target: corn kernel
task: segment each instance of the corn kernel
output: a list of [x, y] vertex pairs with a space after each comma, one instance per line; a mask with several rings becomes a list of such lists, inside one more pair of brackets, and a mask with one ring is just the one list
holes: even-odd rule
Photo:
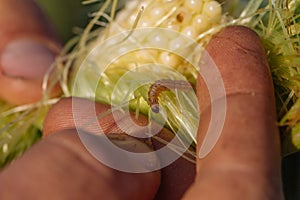
[[219, 20], [221, 15], [222, 9], [221, 10], [221, 5], [216, 1], [209, 1], [211, 2], [207, 2], [204, 4], [203, 13], [209, 17], [212, 22], [215, 22]]
[[206, 31], [210, 26], [210, 24], [209, 19], [205, 16], [207, 15], [198, 14], [200, 15], [196, 15], [193, 19], [193, 26], [194, 26], [196, 31], [199, 33]]
[[185, 0], [184, 5], [187, 8], [194, 12], [199, 13], [202, 11], [203, 1], [201, 0]]

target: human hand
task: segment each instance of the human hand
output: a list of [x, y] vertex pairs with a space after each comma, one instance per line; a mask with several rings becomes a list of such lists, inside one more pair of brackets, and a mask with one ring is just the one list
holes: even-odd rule
[[[240, 27], [231, 27], [218, 34], [208, 45], [207, 50], [219, 68], [224, 82], [227, 95], [227, 115], [220, 139], [210, 154], [203, 159], [197, 159], [197, 174], [195, 175], [195, 166], [182, 158], [163, 170], [142, 174], [134, 174], [117, 171], [106, 166], [98, 161], [89, 154], [79, 140], [75, 128], [82, 128], [74, 125], [73, 113], [77, 112], [81, 116], [83, 124], [91, 118], [90, 113], [85, 113], [85, 107], [95, 103], [90, 101], [76, 98], [62, 100], [52, 108], [46, 119], [43, 132], [46, 137], [1, 173], [0, 178], [0, 199], [10, 198], [35, 199], [84, 199], [106, 198], [125, 199], [152, 199], [160, 188], [156, 199], [178, 199], [186, 190], [185, 199], [242, 199], [278, 199], [282, 198], [280, 182], [280, 160], [278, 131], [275, 125], [276, 118], [272, 85], [262, 47], [257, 36], [247, 29]], [[199, 77], [197, 85], [198, 97], [200, 106], [202, 111], [198, 134], [198, 145], [202, 143], [210, 118], [210, 101], [203, 82]], [[99, 121], [105, 133], [116, 133], [120, 132], [112, 116], [108, 115]], [[142, 142], [128, 137], [128, 148], [137, 152], [145, 152], [150, 151], [149, 147]], [[104, 112], [109, 109], [106, 105], [95, 104], [97, 114]], [[72, 109], [72, 101], [80, 101], [81, 109], [76, 110]], [[138, 123], [146, 126], [148, 120], [140, 116]], [[93, 133], [93, 127], [85, 131]], [[159, 145], [154, 142], [154, 149]], [[165, 129], [164, 134], [170, 133]], [[193, 186], [189, 186], [194, 181]]]

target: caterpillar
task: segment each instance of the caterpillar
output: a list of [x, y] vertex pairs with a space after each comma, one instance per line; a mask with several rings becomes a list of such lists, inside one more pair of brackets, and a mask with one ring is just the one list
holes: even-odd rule
[[161, 92], [166, 91], [175, 90], [175, 89], [183, 91], [188, 91], [192, 89], [193, 88], [189, 82], [188, 81], [180, 80], [162, 79], [154, 82], [150, 87], [148, 93], [148, 103], [151, 109], [154, 113], [158, 113], [159, 111], [159, 103], [158, 98]]

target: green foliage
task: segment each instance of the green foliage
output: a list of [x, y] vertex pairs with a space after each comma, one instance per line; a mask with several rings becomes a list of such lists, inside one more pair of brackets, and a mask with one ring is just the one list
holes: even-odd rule
[[[290, 151], [295, 144], [297, 148], [300, 148], [300, 139], [297, 132], [299, 130], [300, 120], [300, 102], [299, 98], [300, 92], [300, 58], [299, 54], [300, 48], [300, 27], [298, 23], [300, 19], [299, 11], [300, 5], [297, 1], [293, 0], [288, 1], [284, 0], [279, 0], [272, 4], [270, 0], [266, 6], [261, 8], [261, 13], [252, 19], [253, 29], [256, 30], [262, 39], [267, 55], [273, 79], [277, 104], [277, 110], [279, 125], [282, 126], [282, 134], [291, 134], [291, 138], [287, 141], [282, 141], [285, 145], [282, 149], [284, 154], [290, 153]], [[290, 138], [290, 137], [283, 136], [282, 138]]]
[[40, 129], [36, 123], [38, 118], [40, 119], [45, 115], [35, 109], [33, 110], [31, 109], [18, 112], [10, 112], [15, 108], [11, 108], [1, 101], [2, 106], [0, 106], [0, 150], [0, 168], [18, 156], [24, 151], [31, 146], [41, 137], [41, 133]]

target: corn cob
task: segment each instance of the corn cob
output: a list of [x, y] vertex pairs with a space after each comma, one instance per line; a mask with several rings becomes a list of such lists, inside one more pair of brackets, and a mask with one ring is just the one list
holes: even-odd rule
[[[105, 28], [101, 32], [100, 36], [93, 42], [94, 48], [92, 55], [87, 56], [87, 61], [77, 66], [75, 71], [78, 75], [76, 79], [71, 82], [73, 95], [92, 98], [103, 103], [117, 105], [124, 103], [124, 98], [129, 103], [129, 107], [138, 113], [142, 113], [151, 117], [151, 113], [147, 101], [149, 98], [147, 95], [152, 81], [163, 79], [183, 79], [194, 84], [198, 73], [197, 67], [200, 57], [201, 50], [197, 51], [193, 45], [189, 46], [188, 43], [199, 44], [202, 48], [208, 42], [213, 32], [206, 34], [206, 31], [219, 26], [225, 18], [222, 14], [221, 6], [217, 1], [211, 0], [158, 0], [152, 1], [148, 0], [140, 1], [135, 1], [131, 0], [126, 2], [125, 8], [118, 13], [114, 19], [105, 15], [109, 24], [104, 24]], [[178, 134], [190, 145], [194, 141], [197, 129], [198, 120], [198, 112], [196, 96], [194, 92], [186, 92], [174, 95], [171, 91], [167, 91], [159, 95], [159, 102], [165, 109], [165, 113], [162, 113], [164, 120], [160, 117], [155, 116], [157, 121], [166, 121], [166, 126], [170, 128], [175, 132], [182, 132]], [[125, 32], [122, 40], [113, 38]], [[138, 66], [153, 65], [157, 67], [142, 67], [137, 73]], [[181, 96], [185, 103], [179, 102], [175, 99]], [[188, 110], [187, 117], [182, 112], [183, 108]], [[139, 44], [132, 50], [127, 50], [132, 46], [136, 45], [135, 42]], [[91, 83], [97, 83], [97, 86], [91, 86]], [[193, 57], [190, 60], [186, 57]], [[138, 42], [134, 40], [138, 37]], [[215, 28], [215, 32], [219, 29]], [[111, 61], [108, 57], [112, 57]]]
[[[160, 28], [164, 28], [179, 32], [185, 36], [195, 40], [203, 46], [205, 46], [211, 35], [208, 35], [200, 40], [197, 39], [197, 37], [212, 27], [218, 26], [222, 21], [222, 11], [221, 6], [217, 1], [211, 0], [181, 0], [177, 1], [171, 0], [158, 0], [154, 1], [147, 0], [143, 1], [128, 1], [124, 9], [118, 13], [116, 20], [112, 23], [118, 25], [112, 25], [109, 30], [109, 37], [117, 33], [118, 31], [129, 30], [133, 27], [137, 20], [137, 24], [136, 28], [147, 28], [151, 27]], [[147, 51], [141, 50], [133, 53], [132, 55], [128, 54], [121, 60], [114, 64], [125, 63], [129, 65], [128, 58], [133, 57], [136, 65], [140, 65], [149, 62], [160, 63], [166, 66], [172, 67], [187, 77], [191, 82], [196, 76], [196, 72], [192, 70], [193, 68], [181, 58], [173, 53], [160, 50], [155, 50]], [[151, 41], [147, 42], [158, 42], [167, 49], [178, 49], [183, 48], [184, 42], [181, 38], [169, 38], [158, 34], [153, 37], [149, 36]], [[137, 19], [137, 14], [141, 8], [145, 8], [142, 13], [140, 19]], [[188, 76], [193, 75], [193, 78]]]

